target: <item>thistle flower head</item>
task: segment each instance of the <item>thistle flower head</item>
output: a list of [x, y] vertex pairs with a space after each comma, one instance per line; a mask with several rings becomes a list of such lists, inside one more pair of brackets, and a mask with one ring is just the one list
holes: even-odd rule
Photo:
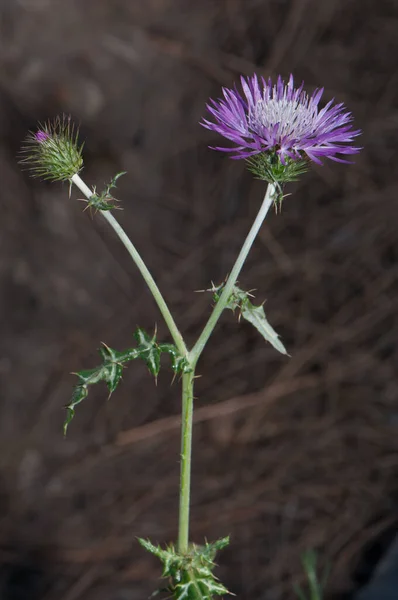
[[334, 104], [333, 99], [320, 110], [318, 106], [324, 89], [316, 89], [310, 97], [303, 89], [303, 84], [295, 89], [292, 74], [286, 85], [279, 75], [276, 85], [255, 75], [250, 78], [241, 77], [242, 93], [236, 89], [223, 89], [224, 99], [213, 100], [206, 106], [214, 121], [204, 119], [201, 123], [205, 128], [217, 132], [232, 142], [234, 147], [217, 147], [213, 149], [234, 153], [234, 159], [250, 159], [249, 166], [266, 180], [283, 182], [296, 178], [297, 173], [286, 179], [286, 169], [282, 167], [289, 167], [293, 173], [297, 167], [300, 172], [306, 169], [311, 161], [321, 164], [321, 158], [325, 157], [338, 162], [349, 162], [342, 157], [357, 153], [360, 149], [352, 144], [354, 138], [360, 134], [360, 130], [353, 130], [351, 125], [352, 117], [342, 104]]
[[82, 152], [83, 144], [79, 145], [78, 138], [78, 130], [73, 123], [70, 116], [63, 116], [39, 125], [38, 131], [29, 133], [22, 148], [22, 155], [21, 164], [31, 171], [32, 176], [55, 181], [68, 181], [82, 169], [83, 163]]

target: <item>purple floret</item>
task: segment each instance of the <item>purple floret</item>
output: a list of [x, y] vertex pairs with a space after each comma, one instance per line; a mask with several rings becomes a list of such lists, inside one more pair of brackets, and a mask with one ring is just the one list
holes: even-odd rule
[[47, 132], [40, 130], [35, 133], [35, 138], [37, 142], [42, 143], [46, 141], [49, 137], [49, 135]]
[[276, 85], [272, 85], [271, 79], [266, 80], [255, 75], [250, 78], [241, 77], [242, 93], [235, 89], [223, 88], [224, 99], [212, 100], [206, 106], [216, 122], [205, 119], [200, 123], [207, 129], [215, 131], [234, 143], [235, 147], [215, 147], [216, 150], [236, 153], [231, 157], [236, 159], [247, 158], [263, 152], [276, 152], [284, 165], [287, 158], [297, 160], [307, 158], [321, 165], [320, 158], [324, 157], [340, 162], [350, 162], [338, 156], [358, 153], [360, 148], [352, 145], [353, 139], [362, 132], [351, 128], [352, 116], [342, 103], [333, 105], [333, 99], [323, 108], [319, 110], [318, 105], [323, 93], [323, 89], [316, 89], [310, 97], [303, 90], [303, 84], [295, 90], [292, 75], [286, 85], [279, 75]]

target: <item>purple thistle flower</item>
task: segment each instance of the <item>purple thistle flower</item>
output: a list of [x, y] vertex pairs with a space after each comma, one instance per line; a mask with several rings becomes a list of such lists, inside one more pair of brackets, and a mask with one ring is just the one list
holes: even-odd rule
[[212, 148], [226, 152], [235, 152], [234, 159], [248, 158], [263, 153], [276, 154], [283, 165], [292, 161], [311, 160], [321, 165], [320, 158], [325, 157], [338, 162], [349, 162], [338, 155], [351, 155], [359, 152], [360, 148], [352, 145], [353, 139], [360, 134], [360, 130], [353, 130], [351, 125], [352, 117], [342, 103], [333, 105], [333, 99], [323, 108], [319, 110], [318, 105], [323, 93], [323, 89], [316, 89], [310, 97], [303, 90], [303, 84], [295, 90], [292, 75], [286, 85], [279, 75], [276, 85], [272, 85], [271, 79], [266, 80], [255, 75], [250, 78], [241, 77], [242, 95], [236, 88], [232, 89], [223, 88], [224, 99], [212, 100], [206, 106], [216, 122], [205, 119], [200, 124], [210, 130], [215, 131], [234, 143], [235, 147], [230, 148], [220, 147]]

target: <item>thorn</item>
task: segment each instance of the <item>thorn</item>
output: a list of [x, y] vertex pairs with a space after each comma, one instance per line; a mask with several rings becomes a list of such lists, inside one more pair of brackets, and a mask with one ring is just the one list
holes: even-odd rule
[[213, 293], [218, 291], [221, 286], [215, 286], [214, 282], [211, 282], [212, 286], [211, 288], [204, 289], [198, 290], [194, 290], [195, 293], [211, 292]]

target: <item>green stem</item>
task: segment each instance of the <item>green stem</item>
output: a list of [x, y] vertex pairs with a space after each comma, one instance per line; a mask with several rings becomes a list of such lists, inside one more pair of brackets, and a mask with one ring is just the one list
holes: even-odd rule
[[[187, 357], [188, 353], [185, 343], [182, 337], [166, 303], [156, 283], [137, 250], [121, 226], [109, 211], [99, 211], [115, 232], [125, 247], [141, 273], [151, 292], [165, 321], [178, 350], [182, 356]], [[94, 192], [86, 185], [79, 175], [76, 174], [72, 177], [72, 181], [89, 200]]]
[[201, 334], [189, 355], [192, 366], [195, 366], [221, 314], [228, 302], [235, 284], [253, 243], [270, 207], [274, 200], [275, 194], [275, 187], [272, 183], [268, 185], [264, 199], [256, 218], [242, 247], [225, 285], [223, 291], [212, 312]]
[[191, 466], [192, 442], [193, 414], [193, 390], [194, 372], [183, 374], [182, 381], [182, 416], [181, 439], [180, 487], [179, 521], [178, 542], [178, 551], [183, 554], [187, 552], [189, 539], [190, 492]]
[[[222, 312], [227, 304], [234, 286], [257, 234], [274, 199], [275, 186], [269, 183], [262, 205], [228, 278], [220, 298], [214, 308], [210, 317], [193, 349], [189, 352], [164, 299], [157, 285], [138, 252], [120, 225], [109, 211], [100, 211], [105, 220], [109, 223], [124, 245], [141, 273], [151, 292], [169, 329], [171, 335], [181, 355], [187, 358], [192, 367], [192, 371], [182, 375], [182, 415], [181, 438], [180, 491], [178, 546], [179, 552], [183, 554], [188, 551], [189, 537], [190, 493], [192, 441], [193, 415], [193, 393], [194, 371], [197, 362]], [[88, 199], [94, 194], [77, 174], [72, 177], [72, 181]]]

